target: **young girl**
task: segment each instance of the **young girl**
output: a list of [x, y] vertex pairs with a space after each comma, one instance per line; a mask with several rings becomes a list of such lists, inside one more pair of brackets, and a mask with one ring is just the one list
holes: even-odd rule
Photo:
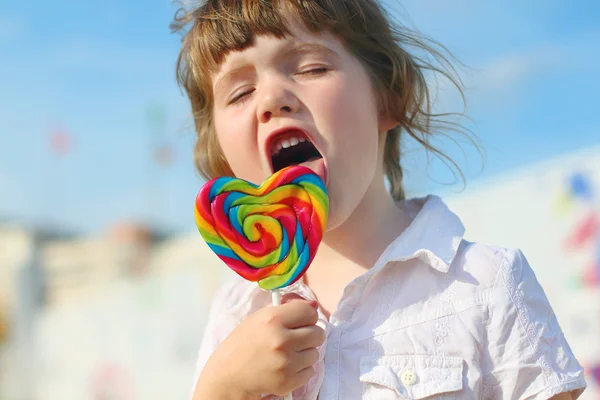
[[[178, 64], [178, 78], [191, 100], [197, 134], [196, 165], [206, 179], [227, 174], [259, 184], [274, 172], [293, 163], [311, 167], [326, 183], [330, 197], [330, 217], [322, 245], [303, 280], [284, 290], [285, 305], [271, 306], [271, 295], [239, 277], [223, 286], [215, 297], [199, 356], [194, 399], [257, 399], [293, 393], [293, 399], [319, 400], [452, 398], [457, 399], [576, 399], [585, 387], [583, 370], [571, 352], [542, 289], [522, 252], [465, 241], [461, 221], [435, 196], [409, 200], [403, 197], [400, 143], [402, 135], [410, 135], [432, 151], [429, 140], [437, 123], [431, 111], [425, 75], [433, 70], [457, 82], [444, 55], [419, 37], [392, 23], [376, 0], [209, 0], [176, 16], [175, 29], [188, 26]], [[415, 47], [429, 52], [447, 68], [439, 68], [407, 52]]]

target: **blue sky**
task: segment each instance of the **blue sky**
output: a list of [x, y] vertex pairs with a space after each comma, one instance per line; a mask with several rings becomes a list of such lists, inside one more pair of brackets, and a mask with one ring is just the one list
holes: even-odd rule
[[[193, 140], [188, 105], [175, 83], [174, 66], [180, 38], [169, 33], [168, 25], [176, 8], [167, 0], [99, 0], [46, 2], [33, 0], [26, 2], [0, 2], [0, 150], [0, 217], [32, 223], [53, 222], [73, 229], [97, 232], [120, 220], [149, 220], [176, 230], [193, 230], [192, 202], [202, 182], [193, 169], [191, 151]], [[469, 181], [479, 180], [584, 147], [600, 144], [600, 121], [598, 111], [600, 48], [600, 3], [592, 0], [516, 0], [494, 1], [468, 0], [387, 0], [395, 15], [448, 47], [469, 69], [460, 70], [467, 86], [468, 114], [474, 121], [464, 123], [477, 134], [486, 152], [484, 169], [475, 150], [466, 144], [463, 153], [447, 140], [438, 143], [458, 161]], [[449, 187], [440, 183], [452, 178], [440, 162], [432, 161], [427, 167], [423, 151], [409, 151], [405, 158], [407, 185], [413, 193], [448, 191]], [[164, 169], [153, 167], [147, 150], [153, 140], [167, 142], [176, 149], [176, 163]], [[68, 130], [73, 136], [73, 152], [59, 160], [49, 152], [48, 133], [60, 128]], [[167, 115], [165, 129], [159, 134], [146, 119], [146, 110], [157, 103]], [[439, 99], [440, 109], [462, 111], [458, 98], [442, 85]]]

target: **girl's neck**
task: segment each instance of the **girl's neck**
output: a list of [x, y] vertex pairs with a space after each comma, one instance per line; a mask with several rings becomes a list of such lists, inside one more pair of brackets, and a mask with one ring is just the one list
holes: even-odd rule
[[350, 217], [340, 226], [326, 233], [315, 260], [316, 264], [314, 267], [330, 265], [333, 263], [337, 265], [351, 263], [365, 269], [371, 268], [389, 244], [399, 236], [410, 223], [389, 195], [385, 187], [383, 177], [380, 179], [375, 179]]

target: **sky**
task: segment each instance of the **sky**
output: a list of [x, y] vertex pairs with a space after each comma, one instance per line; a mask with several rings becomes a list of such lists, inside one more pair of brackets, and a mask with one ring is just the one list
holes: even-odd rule
[[[31, 0], [26, 2], [0, 2], [0, 218], [31, 224], [51, 224], [82, 232], [102, 232], [118, 221], [145, 221], [169, 230], [193, 231], [193, 201], [203, 181], [194, 170], [192, 158], [193, 132], [188, 103], [176, 84], [174, 67], [181, 39], [168, 30], [177, 6], [166, 0], [120, 0], [52, 1]], [[455, 159], [467, 177], [467, 185], [461, 193], [467, 196], [470, 182], [481, 181], [582, 148], [600, 145], [600, 121], [598, 114], [600, 47], [600, 2], [592, 0], [501, 0], [388, 0], [384, 2], [394, 17], [445, 45], [465, 66], [458, 69], [466, 86], [468, 120], [461, 121], [476, 134], [484, 153], [484, 160], [474, 147], [463, 141], [459, 148], [450, 140], [435, 142]], [[407, 187], [410, 193], [453, 193], [464, 188], [453, 184], [453, 177], [444, 165], [409, 144], [403, 156]], [[72, 138], [71, 152], [58, 158], [50, 151], [49, 136], [58, 131], [67, 131]], [[442, 81], [436, 108], [446, 111], [464, 111], [459, 98]], [[153, 163], [150, 149], [159, 142], [173, 147], [175, 161], [164, 168]], [[148, 119], [148, 109], [159, 108], [166, 117], [161, 126]]]

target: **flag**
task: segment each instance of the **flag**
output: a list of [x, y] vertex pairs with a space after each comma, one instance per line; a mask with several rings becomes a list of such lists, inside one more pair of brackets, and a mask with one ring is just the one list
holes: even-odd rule
[[585, 218], [580, 221], [572, 232], [568, 236], [566, 240], [566, 245], [567, 249], [574, 249], [582, 247], [591, 241], [596, 239], [597, 235], [600, 230], [600, 219], [596, 213], [592, 211]]
[[600, 386], [600, 364], [597, 364], [590, 369], [591, 375], [597, 385]]
[[600, 276], [597, 269], [596, 265], [590, 265], [585, 271], [583, 275], [582, 279], [586, 286], [592, 288], [600, 284]]
[[146, 119], [149, 126], [152, 132], [151, 133], [155, 135], [162, 135], [166, 124], [167, 115], [165, 109], [161, 105], [157, 104], [152, 104], [147, 107], [146, 112]]
[[570, 191], [573, 197], [586, 201], [589, 201], [593, 199], [593, 194], [592, 185], [588, 177], [582, 173], [576, 173], [571, 175], [569, 179], [569, 183]]
[[53, 153], [58, 156], [64, 156], [70, 152], [72, 145], [72, 141], [71, 137], [67, 131], [63, 130], [58, 130], [50, 133], [50, 147]]
[[173, 163], [175, 156], [174, 151], [170, 145], [166, 144], [162, 144], [156, 146], [154, 150], [154, 161], [159, 165], [164, 167], [169, 166]]
[[570, 194], [565, 191], [561, 191], [557, 196], [555, 200], [555, 209], [559, 216], [563, 216], [567, 214], [570, 210], [572, 206], [572, 200]]

